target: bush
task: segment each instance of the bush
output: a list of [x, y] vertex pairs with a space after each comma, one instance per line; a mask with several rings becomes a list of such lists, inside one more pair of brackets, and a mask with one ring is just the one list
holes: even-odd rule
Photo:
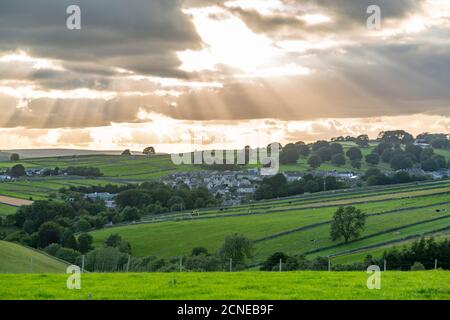
[[423, 264], [419, 262], [415, 262], [411, 267], [411, 271], [421, 271], [425, 270], [425, 268]]
[[320, 167], [322, 163], [322, 161], [320, 157], [316, 155], [312, 155], [308, 160], [308, 164], [312, 169], [316, 169]]
[[366, 163], [370, 164], [371, 165], [378, 165], [380, 161], [380, 158], [378, 154], [373, 153], [368, 155], [367, 155], [365, 159], [366, 159]]
[[344, 155], [339, 153], [340, 154], [335, 154], [332, 159], [332, 161], [331, 161], [333, 165], [340, 166], [345, 165], [346, 161]]

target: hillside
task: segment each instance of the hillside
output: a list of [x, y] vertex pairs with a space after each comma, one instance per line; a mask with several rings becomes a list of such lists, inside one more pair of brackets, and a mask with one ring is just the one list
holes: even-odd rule
[[[92, 233], [96, 245], [100, 246], [109, 235], [117, 233], [131, 243], [134, 255], [139, 256], [152, 255], [167, 258], [188, 254], [195, 247], [204, 246], [211, 252], [218, 249], [226, 236], [235, 233], [244, 234], [255, 242], [255, 252], [254, 263], [260, 263], [273, 253], [281, 251], [290, 254], [304, 254], [326, 256], [340, 255], [349, 251], [383, 244], [388, 241], [398, 242], [403, 241], [405, 237], [416, 238], [423, 234], [431, 234], [440, 232], [446, 228], [450, 228], [450, 181], [414, 184], [378, 188], [368, 188], [308, 195], [270, 201], [257, 202], [251, 205], [238, 206], [200, 211], [200, 216], [191, 217], [189, 213], [170, 214], [155, 220], [152, 216], [142, 223], [96, 231]], [[338, 242], [332, 242], [329, 238], [330, 221], [337, 208], [343, 205], [353, 205], [368, 214], [366, 228], [359, 240], [346, 244]]]
[[9, 242], [0, 241], [0, 273], [12, 273], [16, 274], [23, 273], [64, 273], [67, 266], [66, 264], [44, 254], [37, 251]]

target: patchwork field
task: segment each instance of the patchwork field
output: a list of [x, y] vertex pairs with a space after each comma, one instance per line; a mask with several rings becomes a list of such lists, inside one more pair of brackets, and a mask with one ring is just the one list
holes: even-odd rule
[[81, 290], [67, 290], [66, 285], [67, 275], [0, 275], [0, 282], [8, 284], [7, 288], [0, 285], [0, 299], [67, 300], [101, 300], [114, 299], [137, 300], [149, 299], [198, 300], [241, 300], [245, 299], [254, 300], [300, 300], [304, 299], [327, 300], [335, 299], [382, 300], [397, 299], [410, 300], [423, 299], [446, 300], [450, 299], [450, 281], [442, 281], [450, 276], [450, 272], [438, 271], [429, 271], [425, 272], [383, 272], [381, 276], [381, 290], [369, 290], [366, 285], [368, 276], [365, 272], [278, 272], [270, 273], [254, 272], [232, 273], [183, 273], [117, 274], [83, 274], [81, 278]]
[[[117, 233], [132, 244], [134, 256], [147, 256], [151, 255], [167, 258], [187, 254], [195, 247], [202, 246], [212, 252], [218, 249], [227, 235], [237, 233], [246, 235], [255, 242], [255, 250], [254, 263], [260, 263], [273, 253], [280, 251], [290, 254], [306, 254], [310, 256], [335, 256], [359, 250], [372, 249], [390, 243], [400, 242], [406, 239], [416, 239], [423, 235], [432, 235], [450, 228], [450, 188], [447, 180], [437, 183], [426, 183], [387, 187], [386, 189], [373, 188], [345, 191], [316, 195], [308, 195], [270, 201], [259, 202], [249, 205], [200, 211], [200, 216], [192, 216], [186, 213], [167, 214], [158, 221], [151, 221], [149, 216], [149, 222], [99, 230], [92, 233], [95, 245], [100, 246], [109, 235]], [[339, 206], [353, 205], [368, 214], [366, 227], [360, 239], [346, 244], [339, 242], [332, 242], [329, 237], [330, 223], [333, 214]]]

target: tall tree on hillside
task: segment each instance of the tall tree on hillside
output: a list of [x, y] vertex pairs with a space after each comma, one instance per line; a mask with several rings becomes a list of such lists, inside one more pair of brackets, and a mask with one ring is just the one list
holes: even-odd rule
[[414, 141], [414, 136], [409, 133], [403, 130], [395, 130], [393, 131], [384, 131], [379, 133], [378, 139], [385, 142], [389, 143], [398, 144], [406, 144], [410, 143]]
[[20, 158], [19, 154], [15, 153], [13, 153], [12, 155], [11, 153], [10, 159], [11, 161], [16, 162], [20, 160]]
[[143, 150], [143, 154], [148, 156], [153, 155], [155, 155], [156, 154], [155, 149], [154, 147], [150, 146], [151, 147], [147, 147]]
[[369, 136], [366, 134], [362, 134], [364, 135], [359, 135], [356, 139], [356, 141], [355, 141], [358, 146], [362, 148], [365, 148], [369, 146]]
[[352, 161], [361, 161], [363, 157], [361, 150], [357, 147], [351, 147], [347, 152], [346, 154], [348, 158]]
[[16, 177], [20, 177], [25, 175], [25, 167], [23, 165], [19, 164], [14, 166], [13, 166], [10, 171], [11, 176]]
[[253, 245], [252, 241], [243, 235], [235, 234], [226, 237], [223, 245], [219, 251], [220, 255], [225, 263], [229, 263], [228, 262], [231, 258], [234, 265], [245, 265], [247, 260], [253, 256]]
[[338, 239], [343, 238], [345, 243], [349, 242], [350, 240], [358, 238], [365, 227], [366, 218], [366, 214], [360, 210], [352, 206], [347, 207], [340, 207], [334, 214], [331, 226], [330, 236], [333, 241], [340, 240]]
[[322, 163], [322, 161], [320, 157], [316, 155], [312, 155], [308, 160], [308, 164], [312, 169], [316, 169], [320, 167]]
[[124, 156], [130, 156], [131, 155], [131, 151], [128, 149], [127, 149], [123, 151], [121, 155]]

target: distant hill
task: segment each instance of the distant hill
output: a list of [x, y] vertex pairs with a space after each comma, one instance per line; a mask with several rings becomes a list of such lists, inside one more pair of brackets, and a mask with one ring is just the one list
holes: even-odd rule
[[39, 252], [22, 246], [17, 244], [3, 241], [0, 241], [0, 273], [65, 273], [67, 266], [66, 264], [58, 260]]
[[[14, 150], [4, 150], [0, 152], [0, 161], [9, 160], [10, 155], [13, 153], [17, 153], [22, 159], [50, 157], [76, 156], [95, 155], [120, 155], [122, 152], [122, 150], [92, 150], [70, 149], [16, 149]], [[140, 154], [140, 152], [131, 152], [133, 153]]]

